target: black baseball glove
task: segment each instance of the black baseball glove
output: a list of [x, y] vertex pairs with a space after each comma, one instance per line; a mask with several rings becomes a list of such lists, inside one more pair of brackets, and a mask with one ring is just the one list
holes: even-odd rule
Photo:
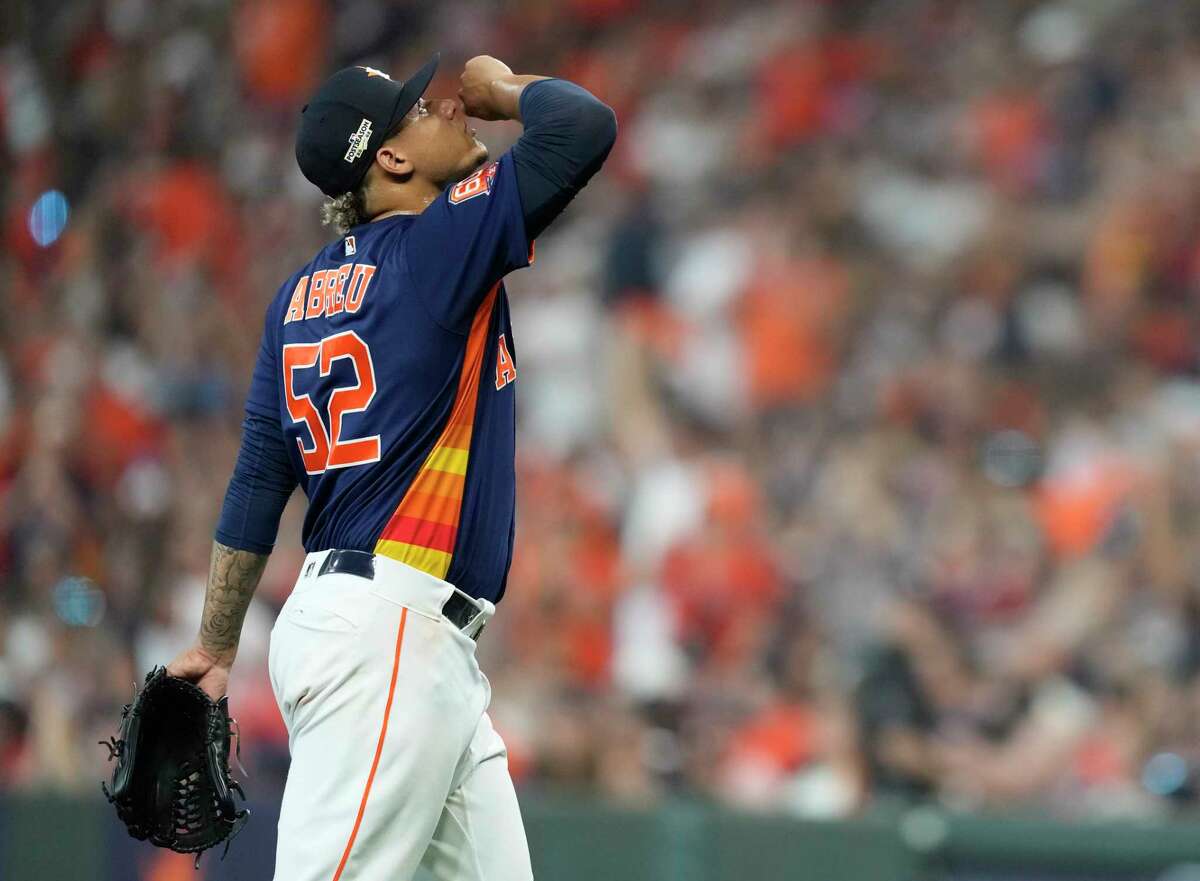
[[134, 838], [182, 853], [195, 853], [197, 866], [202, 852], [223, 842], [227, 845], [246, 823], [250, 811], [235, 807], [233, 792], [246, 799], [240, 785], [230, 777], [229, 758], [232, 729], [226, 697], [215, 703], [201, 688], [185, 680], [169, 675], [164, 667], [155, 667], [147, 676], [144, 686], [124, 708], [119, 736], [100, 742], [110, 749], [110, 759], [117, 759], [110, 785], [102, 783], [103, 791]]

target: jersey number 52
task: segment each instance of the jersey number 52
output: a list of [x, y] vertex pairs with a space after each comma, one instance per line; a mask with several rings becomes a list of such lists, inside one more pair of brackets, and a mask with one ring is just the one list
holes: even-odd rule
[[[307, 474], [319, 474], [328, 469], [342, 468], [375, 462], [380, 459], [380, 435], [358, 438], [343, 438], [342, 433], [344, 414], [365, 411], [376, 393], [376, 382], [369, 347], [354, 331], [345, 331], [315, 342], [283, 345], [282, 360], [286, 405], [292, 421], [306, 424], [313, 443], [311, 448], [306, 448], [302, 438], [296, 440]], [[343, 358], [351, 360], [356, 377], [356, 384], [336, 387], [330, 394], [324, 420], [308, 394], [297, 391], [297, 374], [309, 368], [318, 367], [320, 377], [328, 377], [335, 361]]]

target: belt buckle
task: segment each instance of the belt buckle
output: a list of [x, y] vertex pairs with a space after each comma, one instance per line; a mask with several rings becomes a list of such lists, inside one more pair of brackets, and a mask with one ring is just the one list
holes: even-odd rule
[[477, 641], [494, 612], [494, 605], [487, 600], [467, 596], [468, 601], [477, 609], [476, 613], [461, 629], [463, 633], [471, 639]]

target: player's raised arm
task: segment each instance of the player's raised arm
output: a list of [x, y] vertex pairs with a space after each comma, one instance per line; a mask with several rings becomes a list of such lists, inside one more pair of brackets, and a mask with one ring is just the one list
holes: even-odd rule
[[615, 112], [584, 89], [565, 80], [514, 74], [505, 64], [489, 56], [479, 56], [468, 61], [461, 76], [460, 98], [468, 115], [490, 120], [503, 119], [521, 121], [526, 130], [512, 150], [528, 240], [534, 240], [577, 194], [602, 165], [616, 140], [617, 128]]
[[[530, 264], [532, 243], [597, 171], [613, 147], [617, 123], [612, 110], [581, 87], [563, 80], [513, 74], [504, 63], [485, 55], [468, 61], [462, 74], [458, 100], [429, 102], [452, 130], [460, 117], [521, 121], [526, 129], [512, 149], [489, 164], [486, 147], [467, 129], [478, 159], [463, 175], [448, 179], [406, 233], [401, 251], [406, 270], [435, 320], [449, 330], [465, 334], [489, 290], [507, 274]], [[391, 151], [420, 158], [420, 144], [403, 131], [379, 152], [385, 160]]]

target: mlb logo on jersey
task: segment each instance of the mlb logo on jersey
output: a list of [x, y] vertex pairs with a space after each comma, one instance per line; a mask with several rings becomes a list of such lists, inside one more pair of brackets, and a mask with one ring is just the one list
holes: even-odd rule
[[491, 162], [457, 184], [451, 189], [448, 199], [451, 204], [459, 204], [467, 200], [490, 192], [496, 175], [496, 162]]
[[354, 236], [347, 236], [345, 239], [345, 256], [351, 256], [356, 254], [356, 242]]

